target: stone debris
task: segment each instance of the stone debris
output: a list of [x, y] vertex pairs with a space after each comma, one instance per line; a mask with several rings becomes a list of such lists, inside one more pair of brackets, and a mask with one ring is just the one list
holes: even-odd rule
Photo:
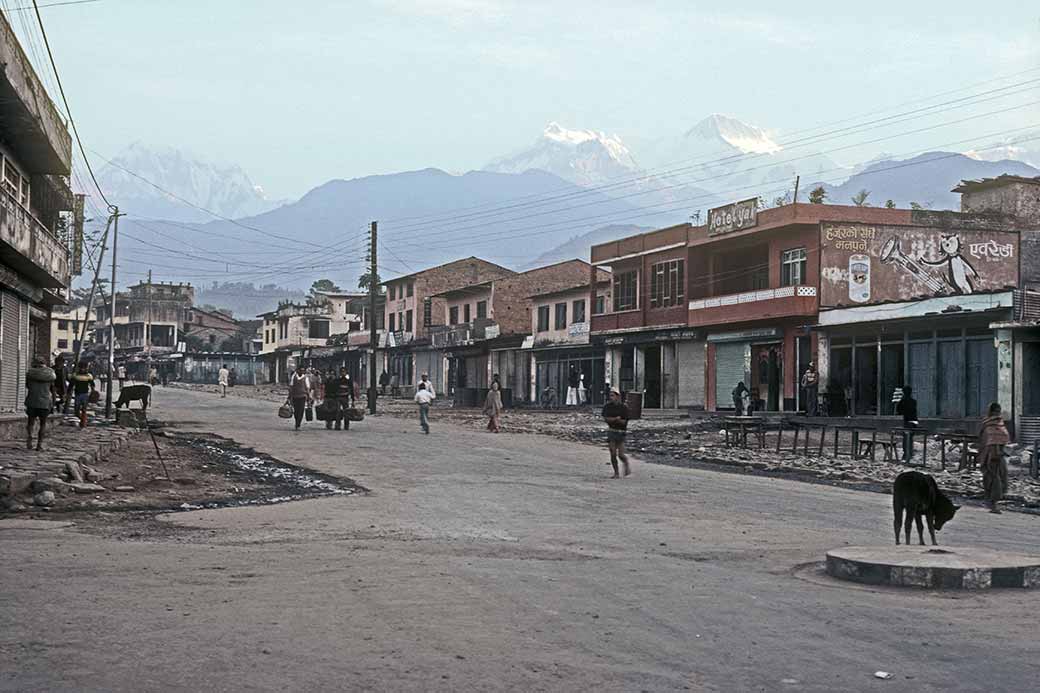
[[55, 494], [51, 491], [47, 490], [36, 493], [33, 497], [33, 504], [42, 507], [47, 507], [52, 505], [56, 499]]

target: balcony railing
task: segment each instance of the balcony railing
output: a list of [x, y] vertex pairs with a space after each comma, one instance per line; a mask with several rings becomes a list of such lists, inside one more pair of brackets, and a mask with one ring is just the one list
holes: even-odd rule
[[5, 262], [46, 288], [61, 288], [69, 285], [69, 271], [68, 250], [65, 244], [32, 215], [6, 187], [0, 185], [0, 239], [12, 252], [4, 253]]
[[692, 300], [688, 303], [688, 325], [696, 327], [769, 319], [775, 319], [800, 316], [807, 317], [814, 316], [818, 309], [817, 288], [813, 286], [784, 286]]
[[464, 346], [479, 340], [483, 340], [495, 336], [497, 324], [489, 320], [480, 319], [469, 322], [453, 325], [436, 325], [429, 328], [431, 341], [434, 347]]
[[813, 286], [786, 286], [773, 289], [764, 289], [689, 301], [689, 310], [691, 311], [759, 302], [785, 298], [802, 297], [816, 297], [817, 289]]

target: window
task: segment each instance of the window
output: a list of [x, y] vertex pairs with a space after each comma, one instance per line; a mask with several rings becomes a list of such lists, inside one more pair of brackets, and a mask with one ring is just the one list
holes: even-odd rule
[[602, 314], [605, 312], [606, 296], [604, 295], [597, 295], [595, 299], [593, 314]]
[[61, 330], [67, 330], [68, 328], [68, 324], [67, 320], [58, 320], [58, 329]]
[[538, 306], [537, 329], [538, 332], [544, 332], [549, 330], [549, 305]]
[[309, 327], [308, 337], [312, 339], [327, 339], [330, 334], [330, 321], [326, 320], [310, 320]]
[[398, 329], [403, 331], [405, 327], [404, 312], [398, 312], [397, 317]]
[[395, 286], [391, 284], [388, 288], [389, 300], [395, 300]]
[[459, 321], [459, 311], [458, 306], [452, 306], [449, 310], [449, 325], [457, 325]]
[[396, 325], [395, 321], [396, 319], [396, 314], [390, 312], [389, 317], [389, 331], [394, 333]]
[[650, 306], [654, 308], [669, 307], [678, 305], [682, 302], [684, 295], [684, 261], [678, 259], [652, 264], [651, 269]]
[[68, 340], [66, 339], [58, 339], [57, 344], [58, 348], [64, 350], [68, 348]]
[[792, 286], [801, 284], [805, 281], [806, 275], [806, 248], [798, 248], [784, 251], [781, 257], [781, 286]]
[[616, 312], [630, 310], [637, 308], [637, 292], [638, 270], [617, 273], [614, 278], [613, 295], [613, 310]]
[[572, 301], [571, 320], [571, 324], [585, 322], [586, 318], [586, 301], [582, 299]]
[[209, 342], [211, 345], [216, 343], [216, 335], [214, 334], [210, 334], [209, 337]]
[[467, 323], [471, 321], [471, 308], [470, 304], [465, 304], [463, 307], [463, 322]]
[[3, 181], [3, 185], [12, 196], [17, 200], [19, 196], [21, 177], [9, 160], [5, 159], [3, 172], [4, 176]]
[[408, 310], [405, 314], [405, 325], [404, 330], [407, 332], [412, 332], [413, 328], [413, 310]]
[[477, 302], [476, 307], [476, 319], [483, 319], [487, 318], [487, 300]]
[[410, 281], [407, 285], [407, 296], [411, 298], [414, 294], [414, 283]]
[[557, 303], [554, 307], [555, 314], [554, 329], [559, 330], [566, 329], [567, 325], [567, 303]]
[[28, 179], [22, 177], [21, 186], [21, 196], [20, 201], [22, 205], [28, 209], [29, 205], [30, 195], [30, 184]]

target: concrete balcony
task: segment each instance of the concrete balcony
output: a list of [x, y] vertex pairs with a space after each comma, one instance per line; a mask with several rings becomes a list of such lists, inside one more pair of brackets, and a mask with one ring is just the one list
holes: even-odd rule
[[64, 243], [60, 240], [15, 199], [5, 188], [0, 193], [0, 258], [7, 265], [42, 288], [59, 289], [67, 287], [70, 281], [68, 251]]
[[707, 298], [691, 300], [688, 305], [689, 316], [688, 321], [689, 326], [705, 326], [747, 322], [756, 320], [815, 316], [818, 311], [817, 289], [813, 286], [787, 286], [770, 289], [757, 290]]
[[64, 120], [48, 95], [5, 17], [0, 15], [0, 125], [5, 142], [14, 156], [32, 173], [46, 173], [64, 176], [70, 175], [72, 156], [72, 140]]

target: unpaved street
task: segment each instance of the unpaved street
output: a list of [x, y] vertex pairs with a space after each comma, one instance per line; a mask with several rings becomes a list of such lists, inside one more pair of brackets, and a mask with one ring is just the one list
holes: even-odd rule
[[[631, 479], [611, 482], [604, 450], [543, 436], [484, 433], [434, 422], [432, 435], [422, 436], [415, 420], [373, 417], [344, 433], [311, 426], [294, 434], [269, 402], [186, 391], [160, 390], [152, 414], [184, 431], [211, 431], [289, 463], [356, 480], [368, 493], [257, 507], [197, 511], [161, 516], [164, 532], [134, 527], [155, 521], [112, 514], [63, 529], [0, 529], [2, 602], [0, 609], [0, 688], [7, 690], [757, 690], [1026, 690], [1036, 685], [1036, 592], [942, 593], [862, 588], [829, 581], [817, 567], [828, 547], [892, 541], [889, 496], [759, 477], [635, 463]], [[940, 541], [1037, 552], [1038, 518], [1017, 513], [994, 516], [968, 506], [940, 534]], [[879, 669], [894, 674], [890, 681], [873, 678]]]

